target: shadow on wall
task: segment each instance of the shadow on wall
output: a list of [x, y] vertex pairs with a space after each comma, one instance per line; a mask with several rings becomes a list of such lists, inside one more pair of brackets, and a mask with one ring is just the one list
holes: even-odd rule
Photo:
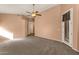
[[0, 27], [0, 36], [7, 38], [11, 40], [13, 40], [13, 33], [9, 31], [2, 27]]

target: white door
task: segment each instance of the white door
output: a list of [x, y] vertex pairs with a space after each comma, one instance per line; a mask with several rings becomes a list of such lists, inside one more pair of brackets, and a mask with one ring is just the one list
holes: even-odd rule
[[28, 34], [34, 33], [33, 32], [33, 22], [29, 22], [28, 27], [28, 31], [29, 29]]
[[[62, 40], [63, 42], [71, 47], [73, 46], [73, 8], [70, 9], [66, 11], [62, 14]], [[69, 13], [69, 14], [68, 15], [68, 13]]]

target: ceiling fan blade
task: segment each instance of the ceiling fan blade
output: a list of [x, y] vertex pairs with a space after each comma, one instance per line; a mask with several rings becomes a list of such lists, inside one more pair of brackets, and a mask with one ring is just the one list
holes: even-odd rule
[[30, 16], [32, 15], [28, 15], [26, 16]]
[[35, 14], [38, 16], [43, 16], [40, 14]]
[[30, 13], [31, 15], [31, 12], [27, 12], [25, 13]]

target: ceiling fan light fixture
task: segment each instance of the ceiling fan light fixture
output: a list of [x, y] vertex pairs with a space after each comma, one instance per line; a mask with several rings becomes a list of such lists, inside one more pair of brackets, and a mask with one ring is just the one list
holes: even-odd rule
[[33, 11], [31, 12], [26, 12], [29, 13], [31, 17], [41, 16], [41, 13], [40, 15], [39, 11], [36, 10], [35, 12], [35, 7], [34, 9], [35, 5], [34, 3], [33, 5]]
[[32, 13], [32, 17], [35, 17], [37, 15], [34, 13]]

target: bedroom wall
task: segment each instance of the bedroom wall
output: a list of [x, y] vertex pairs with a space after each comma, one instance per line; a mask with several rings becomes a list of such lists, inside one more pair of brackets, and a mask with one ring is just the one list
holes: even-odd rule
[[25, 20], [20, 16], [19, 16], [12, 14], [0, 14], [0, 26], [11, 32], [13, 32], [14, 36], [14, 38], [23, 37], [25, 37]]
[[79, 5], [75, 4], [63, 4], [65, 5], [61, 5], [61, 14], [67, 10], [71, 8], [73, 8], [73, 47], [74, 49], [78, 49], [78, 41], [77, 43], [78, 39], [78, 7]]
[[77, 34], [78, 38], [77, 45], [79, 51], [79, 4], [77, 5], [78, 11], [78, 33], [77, 31], [78, 35]]
[[78, 18], [79, 12], [79, 5], [77, 4], [64, 4], [57, 6], [47, 10], [43, 12], [42, 11], [42, 16], [41, 17], [37, 17], [36, 20], [35, 25], [36, 23], [35, 27], [36, 25], [35, 32], [36, 36], [37, 36], [50, 39], [60, 41], [62, 41], [61, 36], [62, 31], [60, 30], [62, 30], [61, 23], [61, 14], [67, 10], [71, 8], [73, 8], [73, 15], [74, 13], [73, 18], [73, 23], [74, 21], [73, 26], [74, 24], [73, 29], [73, 48], [77, 50], [79, 49], [79, 40], [78, 36], [79, 38], [78, 32], [79, 34], [78, 26], [79, 22], [78, 24], [79, 20], [78, 22], [79, 18], [78, 20], [79, 16]]
[[41, 37], [50, 39], [55, 40], [56, 40], [60, 41], [61, 39], [61, 24], [60, 17], [61, 19], [60, 14], [60, 6], [56, 6], [54, 7], [49, 9], [42, 12], [41, 11], [42, 16], [40, 18], [40, 16], [36, 18], [35, 23], [35, 35]]

